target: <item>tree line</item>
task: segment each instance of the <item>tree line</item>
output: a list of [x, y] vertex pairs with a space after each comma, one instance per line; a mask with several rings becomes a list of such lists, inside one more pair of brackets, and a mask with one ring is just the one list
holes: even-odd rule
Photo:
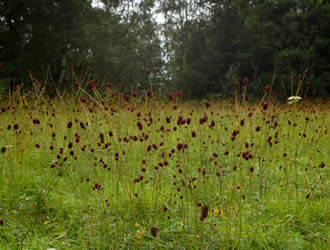
[[100, 6], [95, 7], [91, 0], [36, 0], [32, 1], [18, 0], [0, 0], [0, 87], [24, 81], [24, 86], [30, 86], [37, 79], [58, 89], [72, 88], [74, 82], [81, 81], [94, 80], [101, 85], [111, 81], [124, 91], [145, 91], [149, 88], [164, 93], [182, 90], [189, 98], [204, 98], [211, 95], [231, 96], [237, 84], [242, 84], [243, 78], [250, 80], [244, 92], [253, 97], [263, 95], [265, 86], [272, 83], [272, 91], [280, 96], [290, 95], [291, 88], [304, 76], [305, 94], [311, 96], [330, 96], [330, 2], [322, 0], [148, 0], [143, 1], [131, 0], [99, 0]]

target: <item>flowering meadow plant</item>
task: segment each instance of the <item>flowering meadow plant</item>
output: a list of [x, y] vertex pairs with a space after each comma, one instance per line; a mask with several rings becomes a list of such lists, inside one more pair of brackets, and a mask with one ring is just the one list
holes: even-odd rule
[[[43, 96], [39, 90], [31, 96], [18, 95], [0, 104], [0, 249], [23, 249], [72, 248], [83, 249], [132, 248], [136, 249], [163, 248], [226, 248], [248, 249], [269, 248], [284, 249], [289, 248], [328, 249], [329, 194], [329, 146], [330, 108], [329, 104], [312, 103], [306, 99], [298, 105], [291, 106], [274, 101], [270, 96], [272, 86], [266, 85], [264, 98], [258, 105], [238, 101], [240, 86], [235, 89], [236, 104], [226, 100], [204, 100], [199, 103], [184, 102], [185, 93], [179, 91], [160, 97], [150, 88], [140, 95], [135, 92], [120, 93], [112, 84], [101, 94], [101, 84], [93, 80], [77, 81], [73, 86], [73, 95], [66, 98], [60, 96], [52, 99]], [[297, 103], [303, 99], [299, 95], [288, 97], [288, 104]], [[245, 88], [251, 84], [246, 78], [242, 84]]]

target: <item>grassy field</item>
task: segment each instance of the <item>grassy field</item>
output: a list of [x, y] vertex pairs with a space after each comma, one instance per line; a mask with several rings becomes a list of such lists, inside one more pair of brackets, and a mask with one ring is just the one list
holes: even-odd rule
[[31, 97], [16, 96], [0, 104], [0, 249], [76, 249], [159, 248], [194, 249], [329, 249], [330, 190], [329, 181], [330, 139], [329, 135], [330, 117], [330, 102], [309, 102], [305, 100], [292, 105], [267, 102], [260, 104], [233, 104], [227, 101], [216, 101], [196, 103], [183, 103], [175, 97], [173, 101], [144, 97], [107, 97], [54, 99], [50, 100], [39, 95]]

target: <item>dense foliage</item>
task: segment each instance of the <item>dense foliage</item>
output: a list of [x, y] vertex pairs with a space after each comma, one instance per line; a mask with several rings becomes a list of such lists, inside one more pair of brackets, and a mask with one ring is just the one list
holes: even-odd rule
[[[16, 85], [24, 81], [25, 86], [32, 84], [30, 71], [38, 79], [59, 89], [63, 89], [86, 77], [103, 82], [111, 81], [119, 84], [122, 89], [137, 89], [144, 90], [151, 85], [145, 72], [151, 72], [150, 77], [153, 87], [162, 91], [185, 90], [187, 97], [200, 98], [212, 94], [231, 95], [235, 81], [242, 82], [243, 77], [248, 77], [252, 86], [247, 89], [248, 94], [256, 96], [262, 94], [262, 87], [274, 80], [274, 92], [283, 97], [289, 92], [290, 78], [296, 78], [308, 68], [308, 74], [305, 80], [309, 85], [307, 95], [328, 96], [330, 92], [330, 57], [329, 53], [330, 35], [330, 5], [328, 1], [304, 0], [299, 1], [285, 0], [230, 0], [180, 0], [174, 1], [162, 0], [134, 1], [129, 0], [115, 1], [102, 0], [96, 8], [90, 0], [63, 1], [59, 0], [36, 0], [32, 1], [16, 0], [0, 0], [0, 61], [1, 65], [0, 78], [0, 89], [9, 85], [10, 79], [16, 78]], [[275, 80], [268, 74], [278, 72]]]

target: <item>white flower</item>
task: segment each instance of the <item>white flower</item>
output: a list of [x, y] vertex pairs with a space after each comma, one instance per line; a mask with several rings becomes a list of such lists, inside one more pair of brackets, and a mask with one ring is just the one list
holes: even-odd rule
[[288, 104], [291, 104], [299, 102], [302, 98], [299, 96], [292, 96], [288, 98]]

